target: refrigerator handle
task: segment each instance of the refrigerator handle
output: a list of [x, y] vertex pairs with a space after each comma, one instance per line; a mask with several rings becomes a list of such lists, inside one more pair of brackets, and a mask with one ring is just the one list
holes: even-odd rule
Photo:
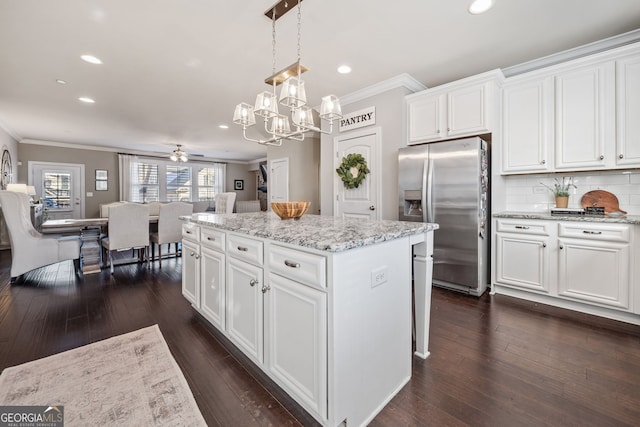
[[429, 222], [432, 220], [431, 205], [431, 196], [432, 191], [431, 187], [432, 167], [432, 162], [429, 158], [424, 161], [422, 180], [422, 198], [423, 222]]

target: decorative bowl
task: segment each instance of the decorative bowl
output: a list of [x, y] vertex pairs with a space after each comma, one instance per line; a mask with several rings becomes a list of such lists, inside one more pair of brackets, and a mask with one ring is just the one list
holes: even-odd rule
[[299, 219], [303, 215], [304, 215], [310, 206], [311, 202], [307, 201], [298, 201], [296, 202], [272, 202], [271, 205], [273, 211], [282, 219]]

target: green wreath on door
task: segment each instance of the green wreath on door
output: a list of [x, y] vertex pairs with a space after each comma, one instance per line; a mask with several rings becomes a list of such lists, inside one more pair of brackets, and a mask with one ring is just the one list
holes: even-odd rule
[[336, 171], [343, 182], [345, 188], [349, 189], [358, 188], [359, 186], [370, 172], [365, 159], [361, 154], [352, 153], [342, 158], [342, 162], [340, 166]]

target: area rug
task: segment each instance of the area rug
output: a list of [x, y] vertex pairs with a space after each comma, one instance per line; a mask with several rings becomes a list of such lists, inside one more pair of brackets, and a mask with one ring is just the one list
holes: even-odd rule
[[34, 361], [5, 369], [0, 376], [0, 405], [20, 406], [25, 405], [64, 405], [64, 426], [100, 426], [115, 425], [138, 426], [206, 426], [185, 378], [171, 354], [158, 326], [149, 327]]

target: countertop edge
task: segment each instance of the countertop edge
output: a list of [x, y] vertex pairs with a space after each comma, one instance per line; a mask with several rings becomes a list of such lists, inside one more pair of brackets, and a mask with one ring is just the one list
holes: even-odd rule
[[503, 212], [492, 213], [492, 217], [497, 218], [501, 218], [541, 220], [569, 221], [582, 222], [618, 223], [636, 225], [640, 225], [640, 215], [628, 215], [616, 217], [584, 215], [551, 215], [550, 213], [542, 212], [529, 212], [505, 211]]

